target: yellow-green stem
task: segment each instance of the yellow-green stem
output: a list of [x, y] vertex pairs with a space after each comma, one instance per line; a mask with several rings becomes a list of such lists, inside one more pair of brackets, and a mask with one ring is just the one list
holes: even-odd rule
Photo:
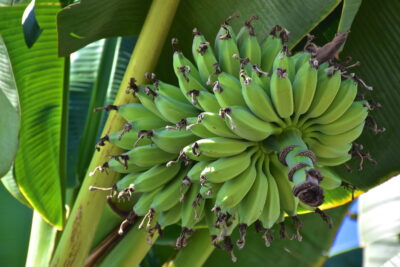
[[187, 246], [180, 250], [175, 258], [172, 263], [167, 264], [170, 266], [183, 267], [189, 266], [194, 267], [201, 267], [206, 261], [213, 251], [215, 247], [211, 244], [211, 240], [210, 238], [208, 229], [197, 229], [193, 235], [188, 241]]
[[[81, 188], [63, 234], [61, 238], [50, 266], [83, 266], [91, 245], [104, 205], [106, 202], [106, 193], [98, 191], [94, 192], [88, 190], [89, 186], [108, 187], [112, 186], [116, 181], [118, 177], [117, 173], [111, 171], [103, 172], [98, 172], [94, 175], [90, 177], [89, 173], [102, 164], [109, 160], [109, 156], [118, 154], [123, 151], [111, 145], [102, 148], [99, 152], [95, 152]], [[138, 84], [145, 83], [144, 73], [153, 71], [158, 59], [166, 38], [170, 26], [180, 0], [153, 0], [153, 1], [141, 32], [114, 103], [116, 105], [120, 105], [135, 101], [132, 95], [126, 95], [125, 90], [131, 77], [135, 77]], [[111, 112], [105, 125], [102, 136], [120, 130], [123, 126], [124, 120], [114, 112]]]

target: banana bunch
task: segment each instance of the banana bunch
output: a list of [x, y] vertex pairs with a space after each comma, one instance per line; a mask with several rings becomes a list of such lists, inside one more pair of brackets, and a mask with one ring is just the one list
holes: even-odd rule
[[262, 232], [267, 246], [272, 242], [271, 228], [277, 223], [283, 227], [286, 217], [292, 217], [296, 227], [295, 237], [301, 241], [300, 229], [301, 225], [297, 217], [299, 207], [319, 211], [318, 207], [324, 202], [324, 190], [332, 190], [342, 185], [341, 179], [329, 167], [342, 164], [351, 159], [352, 144], [362, 133], [369, 110], [367, 101], [356, 100], [358, 88], [357, 80], [351, 78], [344, 67], [332, 61], [319, 62], [315, 54], [305, 51], [292, 55], [287, 46], [288, 31], [276, 25], [263, 42], [259, 42], [252, 24], [258, 17], [251, 17], [236, 35], [229, 23], [230, 17], [219, 29], [213, 46], [196, 28], [192, 47], [194, 64], [177, 47], [178, 41], [174, 39], [173, 69], [178, 79], [179, 87], [157, 80], [155, 74], [146, 74], [150, 84], [136, 85], [133, 77], [126, 89], [139, 99], [140, 103], [104, 107], [104, 109], [117, 111], [127, 122], [123, 130], [101, 138], [98, 144], [98, 150], [106, 141], [128, 151], [122, 154], [110, 156], [110, 160], [96, 170], [103, 171], [107, 168], [126, 175], [109, 190], [120, 199], [135, 199], [132, 211], [143, 218], [142, 227], [146, 224], [150, 232], [152, 227], [152, 220], [157, 220], [157, 230], [172, 224], [179, 224], [183, 230], [176, 243], [177, 248], [185, 246], [188, 238], [199, 224], [207, 224], [210, 231], [211, 241], [215, 246], [228, 251], [234, 261], [233, 244], [230, 235], [235, 228], [239, 229], [240, 237], [236, 244], [240, 250], [245, 244], [246, 229], [255, 223], [258, 231]]

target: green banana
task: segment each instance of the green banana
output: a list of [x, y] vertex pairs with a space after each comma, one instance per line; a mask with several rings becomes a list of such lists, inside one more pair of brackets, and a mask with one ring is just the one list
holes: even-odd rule
[[207, 183], [203, 184], [199, 192], [203, 199], [206, 199], [215, 198], [218, 192], [218, 191], [222, 185], [221, 183]]
[[357, 83], [351, 79], [347, 79], [341, 83], [339, 90], [331, 105], [329, 107], [322, 115], [310, 121], [309, 124], [306, 123], [304, 127], [308, 127], [306, 125], [317, 124], [328, 124], [333, 122], [340, 118], [351, 106], [357, 94]]
[[279, 192], [280, 203], [281, 209], [291, 216], [295, 216], [297, 213], [297, 208], [299, 203], [299, 199], [293, 195], [292, 191], [293, 187], [293, 183], [289, 181], [287, 176], [288, 172], [288, 168], [281, 164], [278, 159], [277, 155], [273, 154], [270, 158], [270, 170], [271, 174], [274, 178], [278, 188]]
[[220, 106], [214, 94], [210, 93], [211, 92], [203, 91], [193, 90], [188, 92], [188, 93], [191, 97], [193, 106], [194, 105], [198, 105], [200, 106], [202, 110], [215, 113], [218, 113]]
[[157, 116], [152, 112], [147, 109], [143, 104], [135, 103], [132, 103], [123, 105], [117, 107], [118, 112], [126, 121], [131, 122], [133, 126], [137, 126], [136, 129], [146, 129], [142, 124], [150, 124], [150, 129], [161, 127], [166, 125], [166, 121]]
[[318, 169], [321, 173], [323, 177], [323, 179], [320, 183], [320, 186], [325, 189], [330, 190], [336, 189], [342, 185], [342, 181], [340, 177], [330, 168], [326, 167], [318, 167]]
[[133, 210], [135, 214], [139, 216], [143, 216], [147, 214], [149, 212], [150, 206], [155, 196], [160, 192], [162, 188], [160, 187], [151, 191], [141, 194], [138, 201], [137, 201], [133, 207]]
[[207, 156], [203, 154], [199, 154], [196, 150], [194, 152], [193, 149], [193, 144], [192, 144], [185, 146], [182, 150], [181, 154], [182, 154], [187, 158], [192, 160], [201, 162], [202, 161], [208, 161], [215, 160], [215, 158]]
[[113, 158], [106, 163], [107, 167], [112, 170], [119, 173], [131, 173], [143, 171], [149, 168], [150, 167], [139, 166], [135, 164], [131, 163], [127, 164], [127, 166], [119, 160]]
[[321, 124], [315, 125], [305, 129], [305, 133], [314, 131], [318, 131], [328, 135], [338, 135], [346, 132], [358, 126], [365, 120], [368, 115], [368, 109], [364, 101], [354, 101], [350, 107], [340, 118], [329, 124]]
[[186, 125], [187, 123], [186, 129], [189, 130], [195, 135], [199, 137], [204, 138], [216, 137], [216, 135], [209, 131], [203, 124], [199, 123], [198, 122], [198, 117], [188, 117], [190, 118], [186, 118]]
[[241, 137], [238, 136], [231, 131], [225, 123], [224, 119], [217, 113], [206, 112], [202, 112], [198, 117], [198, 123], [202, 124], [208, 130], [217, 136], [232, 138], [240, 139]]
[[212, 75], [215, 70], [214, 66], [218, 63], [211, 46], [209, 42], [205, 38], [197, 29], [193, 30], [194, 35], [194, 39], [192, 45], [192, 53], [199, 71], [200, 76], [203, 83], [206, 83]]
[[187, 176], [193, 184], [194, 183], [200, 183], [200, 175], [201, 173], [206, 167], [209, 163], [208, 161], [201, 161], [196, 163], [195, 163], [188, 172], [187, 175]]
[[280, 216], [281, 211], [280, 198], [278, 186], [275, 180], [270, 171], [270, 161], [268, 156], [266, 156], [263, 165], [263, 169], [264, 173], [267, 178], [268, 185], [268, 189], [267, 196], [264, 207], [259, 219], [262, 225], [266, 229], [271, 229], [274, 224], [276, 223]]
[[318, 141], [313, 138], [304, 138], [304, 140], [312, 151], [314, 152], [317, 157], [328, 158], [336, 158], [341, 156], [345, 154], [348, 154], [352, 146], [352, 143], [347, 143], [340, 145], [334, 146], [330, 146], [324, 145]]
[[160, 113], [166, 118], [169, 122], [176, 123], [185, 118], [190, 117], [196, 116], [200, 112], [196, 108], [189, 104], [184, 103], [178, 101], [171, 98], [166, 97], [162, 95], [156, 95], [154, 101], [155, 104]]
[[155, 196], [150, 206], [155, 212], [159, 212], [166, 211], [172, 208], [176, 205], [190, 187], [184, 183], [184, 179], [188, 171], [189, 167], [185, 167], [170, 182], [163, 187], [161, 192]]
[[157, 219], [158, 219], [158, 224], [159, 224], [161, 228], [163, 228], [167, 226], [175, 224], [179, 222], [181, 218], [181, 204], [179, 203], [172, 208], [163, 212], [160, 212], [160, 213]]
[[286, 70], [281, 68], [277, 68], [273, 73], [271, 77], [271, 86], [270, 88], [272, 101], [277, 112], [281, 118], [289, 118], [293, 114], [294, 110], [293, 92], [291, 82], [287, 75]]
[[170, 129], [160, 128], [162, 129], [153, 130], [148, 133], [152, 141], [161, 149], [167, 152], [176, 154], [180, 152], [181, 148], [193, 142], [198, 139], [192, 132], [185, 129], [179, 129], [181, 130], [174, 129]]
[[270, 136], [275, 134], [279, 134], [282, 130], [272, 124], [259, 119], [253, 115], [250, 111], [245, 108], [238, 106], [232, 106], [232, 107], [221, 109], [220, 112], [221, 117], [225, 118], [225, 121], [227, 124], [235, 134], [245, 139], [252, 141], [260, 141], [265, 139]]
[[287, 74], [289, 81], [293, 81], [295, 72], [294, 70], [295, 66], [294, 66], [293, 62], [288, 55], [287, 47], [285, 45], [283, 48], [278, 54], [275, 59], [273, 63], [273, 66], [272, 73], [276, 72], [279, 69], [285, 70], [286, 75]]
[[241, 106], [246, 107], [246, 104], [243, 98], [241, 91], [241, 84], [239, 80], [234, 76], [225, 72], [221, 72], [218, 76], [213, 88], [214, 94], [220, 106], [220, 107], [224, 108], [232, 106]]
[[168, 182], [176, 176], [180, 169], [180, 164], [175, 164], [167, 168], [164, 164], [162, 165], [155, 165], [146, 171], [142, 172], [131, 184], [133, 187], [134, 192], [142, 193], [143, 192], [149, 192], [156, 189], [156, 188], [160, 187]]
[[256, 166], [256, 162], [259, 156], [258, 154], [255, 156], [253, 156], [252, 161], [248, 168], [240, 174], [234, 178], [224, 183], [218, 192], [216, 199], [215, 205], [223, 210], [228, 210], [233, 208], [238, 205], [249, 191], [253, 184], [256, 178], [257, 174]]
[[190, 73], [190, 74], [195, 80], [199, 81], [201, 80], [200, 75], [197, 69], [193, 63], [184, 56], [182, 52], [178, 50], [174, 52], [173, 57], [173, 67], [175, 74], [178, 78], [179, 79], [180, 74], [185, 73]]
[[282, 39], [278, 37], [274, 34], [276, 34], [277, 27], [276, 26], [273, 30], [263, 43], [262, 42], [261, 49], [261, 67], [264, 71], [271, 72], [272, 70], [273, 64], [275, 59], [278, 54], [283, 48]]
[[240, 153], [241, 154], [229, 157], [221, 158], [207, 164], [200, 174], [201, 180], [214, 183], [221, 183], [231, 179], [237, 176], [241, 173], [247, 169], [251, 162], [251, 157], [257, 150], [253, 148], [248, 151]]
[[333, 101], [339, 90], [341, 82], [341, 74], [340, 70], [332, 72], [328, 71], [328, 72], [324, 71], [320, 76], [319, 72], [317, 85], [312, 103], [307, 113], [305, 118], [315, 118], [321, 116], [331, 105]]
[[250, 24], [259, 17], [254, 16], [245, 22], [245, 26], [242, 27], [237, 36], [237, 42], [239, 47], [240, 55], [241, 57], [248, 58], [252, 64], [261, 65], [261, 48], [256, 36], [255, 37], [255, 32], [254, 27]]
[[[183, 200], [181, 207], [181, 226], [188, 229], [193, 229], [194, 225], [198, 222], [203, 212], [205, 200], [201, 200], [197, 203], [196, 201], [198, 200], [200, 188], [200, 184], [192, 184], [187, 194]], [[199, 205], [194, 205], [194, 203], [196, 203]]]
[[320, 132], [311, 132], [308, 134], [304, 135], [305, 138], [314, 138], [318, 140], [321, 144], [328, 146], [333, 146], [333, 147], [342, 145], [348, 143], [350, 143], [354, 141], [361, 135], [365, 125], [365, 122], [363, 122], [354, 128], [346, 132], [340, 134], [334, 135], [330, 135], [324, 134]]
[[152, 81], [157, 93], [162, 95], [176, 100], [180, 102], [186, 103], [188, 104], [189, 102], [185, 96], [182, 93], [180, 88], [170, 84], [163, 82], [159, 80], [153, 79], [153, 81]]
[[244, 72], [245, 71], [241, 71], [242, 93], [244, 99], [249, 109], [259, 118], [267, 122], [275, 122], [279, 124], [283, 122], [282, 121], [275, 111], [272, 103], [270, 98], [263, 88], [262, 88], [249, 77], [248, 78]]
[[138, 146], [127, 152], [117, 156], [116, 157], [120, 159], [120, 162], [124, 165], [129, 167], [130, 164], [134, 164], [143, 167], [148, 167], [167, 162], [175, 158], [177, 154], [172, 154], [164, 151], [152, 143], [151, 145]]
[[317, 160], [318, 165], [325, 166], [337, 166], [342, 164], [350, 160], [353, 157], [349, 154], [344, 154], [340, 156], [335, 158], [326, 158], [318, 157]]
[[109, 142], [121, 148], [126, 149], [128, 150], [133, 148], [136, 143], [138, 146], [147, 145], [151, 144], [151, 141], [147, 139], [142, 140], [141, 142], [137, 142], [138, 140], [138, 131], [131, 129], [128, 132], [124, 129], [117, 132], [110, 134], [108, 137]]
[[154, 102], [155, 95], [156, 95], [154, 86], [150, 85], [144, 86], [141, 85], [137, 91], [135, 91], [135, 95], [140, 101], [143, 106], [148, 110], [152, 112], [152, 113], [166, 122], [168, 122], [168, 121], [160, 112], [157, 108]]
[[139, 172], [133, 172], [126, 175], [122, 178], [115, 184], [116, 188], [117, 191], [119, 192], [125, 189], [130, 187], [141, 173]]
[[213, 138], [200, 139], [193, 143], [192, 148], [193, 154], [198, 156], [202, 155], [213, 158], [217, 158], [233, 156], [241, 153], [249, 147], [254, 145], [254, 143], [240, 140], [221, 137], [211, 137]]
[[229, 28], [224, 25], [221, 27], [225, 30], [225, 34], [218, 36], [219, 40], [216, 47], [216, 51], [218, 58], [219, 65], [222, 70], [223, 71], [235, 76], [238, 75], [240, 68], [240, 63], [237, 59], [232, 56], [239, 55], [239, 51], [236, 42], [235, 38], [233, 38], [232, 33]]
[[295, 119], [296, 122], [301, 115], [307, 112], [310, 107], [314, 97], [315, 91], [317, 86], [318, 74], [317, 68], [318, 66], [316, 61], [306, 61], [299, 69], [295, 75], [293, 86], [294, 109]]

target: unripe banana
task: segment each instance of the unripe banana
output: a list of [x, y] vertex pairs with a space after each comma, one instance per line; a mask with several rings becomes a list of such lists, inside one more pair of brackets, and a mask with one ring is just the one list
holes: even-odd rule
[[223, 118], [220, 117], [218, 113], [204, 112], [198, 116], [198, 122], [203, 125], [208, 130], [217, 136], [232, 138], [240, 139], [241, 137], [238, 136], [231, 131], [226, 124]]
[[310, 61], [311, 59], [311, 54], [308, 52], [299, 52], [292, 56], [293, 60], [294, 58], [295, 64], [295, 72], [296, 74], [305, 63]]
[[248, 168], [240, 174], [234, 178], [229, 180], [230, 181], [225, 182], [218, 192], [215, 205], [223, 210], [231, 209], [238, 205], [249, 191], [253, 184], [257, 174], [257, 171], [255, 166], [259, 155], [255, 155], [257, 156], [253, 156], [252, 161]]
[[[130, 103], [128, 104], [122, 105], [117, 107], [118, 112], [125, 120], [129, 122], [133, 122], [134, 127], [137, 122], [137, 121], [144, 122], [151, 122], [155, 124], [156, 125], [149, 129], [161, 127], [166, 125], [166, 121], [163, 120], [152, 112], [147, 109], [143, 104], [135, 103]], [[143, 127], [139, 126], [138, 125], [139, 129], [144, 129]]]
[[348, 153], [353, 145], [350, 143], [348, 143], [336, 146], [329, 146], [321, 144], [321, 143], [313, 138], [305, 138], [304, 140], [312, 151], [316, 154], [317, 157], [328, 158], [336, 158]]
[[180, 169], [180, 164], [175, 164], [167, 168], [164, 164], [162, 165], [156, 165], [152, 167], [148, 170], [140, 174], [132, 183], [134, 192], [148, 192], [153, 190], [167, 183], [176, 176]]
[[256, 178], [251, 188], [247, 194], [244, 198], [240, 203], [238, 209], [239, 219], [239, 223], [249, 226], [255, 222], [259, 218], [262, 213], [266, 201], [268, 190], [268, 181], [266, 176], [262, 168], [264, 163], [264, 155], [258, 159], [256, 166], [257, 170]]
[[248, 58], [252, 64], [255, 64], [260, 65], [261, 63], [261, 48], [255, 35], [255, 31], [253, 26], [251, 24], [253, 20], [258, 19], [258, 17], [254, 16], [245, 22], [245, 26], [242, 27], [237, 36], [237, 41], [239, 48], [240, 52], [240, 56], [244, 58]]
[[120, 160], [122, 164], [129, 167], [130, 164], [133, 164], [144, 167], [148, 167], [167, 162], [174, 159], [176, 156], [176, 154], [172, 154], [164, 151], [152, 143], [151, 145], [140, 146], [136, 147], [129, 151], [118, 156], [117, 156]]
[[266, 201], [262, 212], [259, 219], [262, 224], [263, 228], [270, 229], [276, 223], [281, 214], [281, 210], [279, 190], [276, 182], [270, 171], [270, 165], [269, 158], [270, 157], [266, 156], [263, 165], [263, 170], [267, 178], [268, 184], [268, 189]]
[[190, 74], [190, 75], [194, 77], [194, 79], [199, 81], [201, 80], [200, 75], [197, 69], [193, 63], [185, 57], [181, 51], [175, 51], [173, 55], [173, 67], [175, 74], [178, 78], [179, 80], [179, 76], [183, 71]]
[[172, 181], [171, 181], [163, 187], [161, 192], [155, 196], [151, 204], [151, 207], [154, 211], [159, 212], [166, 211], [172, 208], [176, 205], [186, 192], [189, 188], [190, 185], [184, 184], [184, 179], [188, 171], [189, 167], [185, 167], [174, 177]]
[[195, 148], [195, 151], [193, 151], [193, 144], [191, 144], [189, 145], [184, 147], [182, 150], [183, 155], [185, 155], [185, 157], [192, 160], [201, 162], [202, 161], [208, 161], [215, 160], [215, 158], [207, 156], [203, 154], [198, 154], [198, 153]]
[[190, 169], [187, 174], [187, 176], [192, 183], [200, 183], [200, 174], [209, 163], [208, 161], [200, 161], [196, 163], [190, 168]]
[[245, 139], [252, 141], [260, 141], [265, 139], [271, 135], [278, 134], [282, 131], [281, 128], [277, 128], [272, 124], [261, 120], [254, 116], [250, 111], [245, 108], [238, 106], [232, 106], [232, 107], [221, 109], [220, 114], [225, 120], [227, 124], [235, 134]]
[[267, 122], [273, 122], [282, 123], [282, 121], [276, 113], [270, 98], [263, 88], [262, 88], [252, 80], [252, 78], [246, 76], [242, 70], [241, 75], [242, 81], [242, 94], [245, 101], [249, 109], [259, 118]]
[[182, 94], [184, 95], [188, 102], [189, 102], [193, 105], [198, 108], [200, 108], [199, 104], [197, 102], [192, 94], [193, 91], [200, 92], [205, 91], [203, 92], [207, 92], [207, 89], [202, 85], [201, 81], [194, 78], [190, 73], [186, 72], [187, 71], [186, 69], [182, 69], [182, 73], [179, 73], [177, 77], [179, 82], [179, 86]]
[[175, 224], [179, 222], [181, 218], [181, 204], [179, 203], [172, 208], [166, 211], [160, 213], [157, 219], [159, 224], [161, 228], [163, 228], [170, 225]]
[[107, 162], [107, 167], [112, 170], [119, 173], [131, 173], [140, 172], [145, 170], [149, 168], [150, 167], [139, 166], [135, 164], [131, 163], [127, 164], [127, 166], [122, 163], [118, 160], [114, 158]]
[[275, 180], [278, 187], [279, 192], [280, 204], [282, 210], [286, 212], [290, 216], [294, 216], [297, 214], [297, 210], [299, 199], [292, 194], [293, 183], [289, 181], [287, 176], [288, 168], [281, 164], [278, 159], [277, 155], [271, 155], [270, 160], [271, 160], [270, 169], [271, 173]]
[[292, 81], [294, 78], [295, 70], [294, 72], [295, 66], [288, 55], [287, 49], [285, 46], [278, 54], [275, 59], [273, 63], [273, 68], [272, 73], [276, 72], [279, 69], [285, 70], [286, 75], [287, 74], [289, 81]]
[[138, 201], [137, 201], [133, 207], [133, 211], [139, 216], [143, 216], [147, 214], [150, 208], [150, 206], [155, 196], [160, 192], [161, 192], [162, 186], [151, 191], [145, 193], [140, 196]]
[[213, 138], [201, 139], [196, 141], [192, 146], [193, 154], [198, 156], [202, 155], [213, 158], [217, 158], [233, 156], [241, 153], [249, 147], [255, 144], [252, 142], [248, 142], [235, 139], [226, 138], [222, 137], [211, 137]]
[[158, 96], [155, 96], [154, 102], [156, 106], [159, 111], [169, 122], [176, 123], [187, 117], [192, 117], [197, 115], [199, 111], [194, 107], [192, 105], [181, 102], [178, 101], [161, 95], [156, 95]]
[[236, 77], [222, 71], [218, 76], [213, 88], [214, 94], [220, 106], [223, 108], [231, 106], [241, 106], [246, 107], [246, 104], [243, 98], [241, 90], [241, 83]]
[[354, 141], [361, 135], [365, 125], [365, 122], [363, 122], [354, 128], [346, 132], [340, 134], [334, 135], [327, 135], [320, 132], [312, 132], [303, 136], [306, 138], [310, 137], [316, 139], [321, 143], [327, 146], [340, 146], [344, 144], [353, 142]]
[[199, 192], [203, 199], [206, 199], [215, 198], [219, 190], [222, 185], [221, 183], [205, 183], [201, 188]]
[[153, 130], [149, 132], [150, 138], [158, 147], [167, 152], [176, 154], [180, 152], [183, 147], [193, 142], [199, 138], [191, 133], [193, 132], [183, 129], [178, 130], [176, 129], [172, 129], [160, 128], [162, 129]]
[[341, 83], [340, 88], [337, 94], [329, 108], [320, 116], [311, 121], [308, 125], [315, 124], [328, 124], [333, 122], [340, 118], [351, 106], [357, 94], [357, 83], [351, 79], [347, 79]]
[[353, 157], [349, 154], [344, 154], [340, 156], [335, 158], [326, 158], [318, 157], [317, 160], [318, 165], [325, 166], [337, 166], [342, 164], [350, 160]]
[[189, 130], [195, 135], [199, 137], [204, 138], [216, 137], [216, 135], [211, 132], [202, 124], [197, 122], [199, 118], [195, 117], [188, 117], [190, 118], [186, 118], [186, 125], [187, 123], [186, 129]]
[[203, 91], [193, 90], [188, 92], [188, 93], [191, 97], [192, 101], [192, 104], [200, 106], [202, 110], [210, 112], [218, 113], [220, 106], [214, 94], [210, 93], [211, 92]]
[[339, 90], [341, 81], [341, 74], [340, 70], [339, 70], [333, 72], [329, 71], [325, 71], [318, 75], [318, 80], [317, 85], [314, 96], [313, 101], [306, 115], [305, 114], [306, 118], [313, 118], [321, 116], [331, 105], [333, 101]]
[[342, 181], [339, 175], [336, 174], [331, 168], [325, 167], [318, 167], [318, 169], [321, 173], [323, 177], [323, 179], [320, 183], [320, 186], [325, 189], [330, 190], [336, 189], [342, 185]]
[[263, 90], [268, 96], [270, 99], [270, 74], [266, 72], [263, 72], [257, 65], [253, 65], [253, 71], [250, 73], [252, 81], [256, 84], [263, 89]]
[[236, 76], [238, 75], [240, 68], [240, 62], [232, 56], [235, 55], [239, 55], [239, 51], [237, 46], [236, 41], [232, 36], [232, 34], [228, 27], [224, 26], [221, 27], [225, 29], [225, 34], [218, 37], [219, 39], [218, 44], [216, 48], [216, 52], [218, 56], [218, 61], [220, 66], [223, 71]]
[[205, 39], [203, 35], [195, 29], [193, 31], [194, 35], [194, 39], [192, 45], [192, 53], [199, 71], [202, 82], [205, 84], [208, 80], [215, 70], [214, 66], [217, 64], [217, 60], [213, 52], [209, 42]]
[[270, 34], [267, 38], [263, 43], [261, 47], [261, 53], [262, 57], [261, 62], [261, 67], [263, 70], [271, 73], [273, 64], [274, 61], [280, 50], [281, 51], [283, 47], [283, 46], [281, 38], [276, 37], [274, 34]]
[[185, 96], [182, 93], [180, 88], [170, 84], [163, 82], [159, 80], [154, 80], [153, 83], [157, 93], [162, 95], [176, 100], [180, 102], [186, 103], [190, 103], [189, 102]]
[[333, 122], [329, 124], [322, 124], [311, 126], [305, 130], [305, 132], [318, 131], [328, 135], [336, 135], [344, 133], [358, 126], [365, 120], [368, 115], [368, 109], [365, 105], [365, 101], [354, 101], [350, 107], [340, 118]]
[[141, 173], [139, 172], [134, 172], [126, 175], [122, 178], [115, 184], [116, 188], [117, 191], [119, 192], [131, 186], [137, 178]]
[[294, 113], [296, 117], [295, 121], [303, 114], [307, 112], [310, 107], [313, 100], [317, 84], [318, 76], [317, 65], [317, 61], [306, 61], [299, 69], [295, 76], [293, 84], [294, 108]]
[[111, 134], [108, 137], [109, 142], [121, 148], [126, 149], [128, 150], [133, 148], [136, 143], [138, 146], [147, 145], [151, 144], [151, 141], [147, 139], [142, 140], [141, 142], [137, 142], [138, 140], [138, 131], [133, 130], [135, 129], [130, 129], [129, 131], [125, 131], [125, 129]]
[[155, 93], [155, 89], [154, 86], [146, 85], [148, 86], [139, 86], [137, 91], [135, 91], [135, 95], [140, 101], [146, 109], [150, 111], [158, 117], [167, 122], [168, 121], [160, 112], [157, 108], [154, 102]]
[[[205, 200], [201, 200], [197, 202], [198, 198], [200, 189], [200, 184], [192, 184], [183, 201], [181, 208], [181, 226], [188, 229], [193, 229], [193, 227], [199, 220], [203, 212]], [[197, 205], [192, 204], [197, 203]]]
[[251, 162], [251, 156], [256, 152], [255, 148], [235, 156], [222, 158], [209, 163], [206, 166], [200, 174], [201, 180], [203, 180], [214, 183], [221, 183], [231, 179], [237, 176], [245, 170], [247, 169]]
[[273, 73], [271, 79], [271, 88], [270, 86], [271, 94], [271, 98], [275, 108], [277, 112], [281, 118], [288, 118], [292, 115], [294, 111], [293, 92], [291, 82], [288, 77], [285, 69], [277, 68]]

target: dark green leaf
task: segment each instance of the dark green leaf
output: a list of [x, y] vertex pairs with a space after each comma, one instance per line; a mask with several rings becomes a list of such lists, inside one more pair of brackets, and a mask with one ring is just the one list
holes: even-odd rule
[[362, 264], [363, 250], [360, 248], [356, 248], [336, 255], [328, 259], [324, 266], [325, 267], [335, 267], [340, 266], [353, 267], [357, 267], [362, 266]]
[[1, 35], [0, 36], [0, 103], [1, 111], [0, 122], [0, 151], [2, 151], [0, 155], [0, 177], [4, 176], [9, 171], [16, 154], [18, 146], [18, 138], [20, 127], [20, 113], [19, 98], [16, 84], [10, 60], [6, 46]]
[[341, 175], [349, 181], [362, 189], [368, 189], [384, 181], [400, 171], [400, 158], [398, 154], [400, 150], [400, 128], [397, 121], [400, 116], [400, 92], [398, 88], [400, 81], [398, 71], [400, 67], [400, 55], [398, 51], [400, 40], [400, 18], [396, 10], [400, 10], [400, 1], [392, 0], [383, 3], [376, 1], [364, 1], [352, 26], [352, 30], [344, 50], [341, 54], [342, 57], [351, 56], [362, 63], [360, 67], [353, 70], [369, 85], [375, 88], [371, 93], [361, 88], [360, 90], [366, 97], [382, 104], [382, 108], [371, 112], [379, 127], [383, 127], [387, 130], [382, 134], [375, 135], [370, 131], [366, 131], [357, 142], [364, 145], [363, 153], [369, 152], [373, 158], [377, 161], [377, 165], [373, 165], [365, 159], [363, 172], [357, 171], [360, 159], [353, 159], [351, 165], [353, 169], [353, 173], [348, 173], [344, 167], [337, 168]]
[[125, 36], [136, 35], [139, 33], [151, 1], [147, 0], [143, 1], [121, 0], [117, 1], [97, 0], [82, 0], [81, 2], [73, 4], [64, 9], [59, 13], [57, 18], [58, 22], [59, 41], [59, 54], [63, 56], [67, 55], [92, 42], [103, 38], [117, 36]]
[[[260, 234], [256, 233], [253, 229], [249, 229], [246, 240], [246, 245], [242, 250], [238, 251], [235, 247], [235, 253], [238, 259], [237, 263], [232, 263], [230, 255], [227, 252], [216, 249], [204, 265], [205, 267], [220, 266], [300, 266], [314, 266], [320, 264], [325, 260], [334, 237], [343, 217], [347, 211], [349, 205], [345, 205], [328, 211], [326, 211], [334, 222], [334, 229], [328, 229], [327, 225], [321, 219], [317, 214], [308, 214], [300, 217], [304, 224], [304, 228], [301, 232], [303, 236], [303, 241], [299, 242], [296, 240], [283, 240], [278, 238], [279, 228], [274, 227], [276, 239], [272, 243], [270, 247], [266, 248], [263, 240]], [[237, 240], [237, 234], [234, 234], [233, 241]]]
[[29, 49], [25, 46], [21, 23], [21, 17], [25, 6], [6, 7], [0, 8], [0, 31], [8, 49], [13, 70], [20, 97], [22, 120], [21, 124], [20, 145], [14, 165], [16, 181], [22, 193], [34, 209], [38, 211], [46, 221], [62, 229], [64, 217], [61, 173], [60, 143], [62, 138], [61, 127], [62, 120], [64, 59], [57, 57], [57, 37], [55, 21], [55, 14], [60, 8], [56, 5], [43, 4], [43, 6], [36, 5], [40, 11], [37, 15], [41, 25], [45, 29], [33, 48]]
[[32, 1], [26, 8], [23, 14], [22, 23], [23, 31], [26, 44], [29, 48], [32, 47], [35, 42], [36, 42], [43, 30], [40, 27], [36, 18], [34, 1]]

